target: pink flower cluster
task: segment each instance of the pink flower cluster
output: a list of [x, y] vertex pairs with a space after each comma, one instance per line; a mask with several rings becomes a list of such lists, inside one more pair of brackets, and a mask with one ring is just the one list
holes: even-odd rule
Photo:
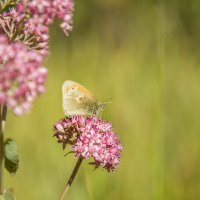
[[111, 124], [103, 120], [96, 117], [73, 116], [69, 118], [66, 117], [57, 122], [54, 126], [54, 134], [57, 138], [59, 143], [61, 143], [65, 146], [66, 144], [70, 144], [73, 152], [74, 152], [76, 157], [81, 157], [87, 159], [94, 158], [94, 162], [92, 164], [96, 167], [100, 166], [104, 168], [108, 171], [116, 169], [117, 165], [119, 164], [121, 152], [122, 152], [122, 147], [118, 137], [114, 132]]
[[17, 0], [15, 1], [5, 1], [0, 4], [0, 104], [6, 104], [13, 110], [15, 114], [20, 115], [24, 114], [28, 110], [29, 110], [33, 101], [40, 93], [44, 92], [44, 83], [47, 73], [47, 69], [40, 66], [48, 54], [49, 49], [48, 45], [49, 37], [49, 27], [53, 22], [56, 17], [62, 20], [61, 27], [67, 36], [72, 27], [72, 22], [73, 0]]
[[59, 18], [62, 22], [60, 26], [67, 36], [72, 29], [72, 15], [74, 4], [72, 0], [32, 0], [27, 2], [21, 1], [14, 6], [13, 8], [0, 14], [0, 34], [4, 34], [13, 41], [17, 41], [20, 40], [32, 49], [38, 52], [44, 56], [48, 55], [49, 26], [53, 23], [55, 18]]
[[1, 62], [0, 69], [0, 104], [6, 104], [13, 110], [16, 115], [21, 115], [30, 109], [33, 101], [39, 94], [44, 92], [44, 82], [47, 75], [47, 69], [42, 67], [41, 66], [43, 60], [42, 56], [34, 51], [29, 50], [27, 46], [20, 41], [16, 42], [9, 43], [7, 36], [0, 36], [0, 64]]
[[32, 15], [32, 17], [29, 21], [29, 25], [30, 23], [32, 27], [32, 29], [38, 29], [41, 31], [48, 30], [48, 26], [53, 23], [53, 22], [55, 18], [56, 17], [62, 20], [62, 22], [60, 26], [66, 35], [72, 30], [72, 13], [74, 6], [74, 4], [72, 0], [33, 0], [29, 3], [28, 7]]

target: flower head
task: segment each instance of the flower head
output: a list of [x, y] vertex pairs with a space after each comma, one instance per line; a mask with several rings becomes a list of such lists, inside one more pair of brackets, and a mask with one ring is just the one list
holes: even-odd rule
[[29, 50], [27, 46], [20, 41], [16, 42], [9, 43], [8, 38], [4, 36], [0, 35], [0, 64], [1, 62], [0, 71], [0, 104], [7, 104], [13, 111], [17, 115], [21, 115], [30, 109], [33, 101], [39, 94], [44, 92], [44, 83], [47, 73], [47, 69], [41, 66], [43, 59], [43, 57], [35, 51]]
[[72, 0], [33, 0], [29, 3], [28, 7], [32, 16], [32, 19], [30, 20], [31, 24], [35, 24], [35, 27], [42, 27], [51, 25], [56, 17], [60, 19], [62, 22], [60, 26], [66, 35], [72, 30], [72, 14], [74, 6], [74, 4]]
[[28, 47], [44, 56], [48, 55], [48, 37], [47, 33], [48, 29], [46, 26], [41, 28], [41, 25], [38, 25], [36, 28], [34, 23], [38, 23], [38, 20], [36, 20], [30, 16], [28, 18], [29, 13], [28, 15], [26, 5], [23, 1], [19, 3], [18, 3], [13, 7], [11, 9], [0, 14], [0, 34], [4, 34], [8, 37], [10, 41], [21, 41], [28, 46]]
[[81, 157], [87, 159], [92, 158], [95, 160], [92, 164], [96, 167], [101, 166], [109, 171], [115, 169], [119, 163], [120, 159], [120, 155], [122, 150], [122, 147], [118, 137], [114, 132], [111, 124], [110, 123], [96, 117], [73, 116], [69, 118], [64, 118], [57, 122], [54, 126], [54, 134], [57, 138], [59, 143], [61, 143], [65, 146], [67, 144], [71, 145], [72, 152], [74, 152], [76, 157]]
[[67, 36], [72, 27], [72, 22], [73, 0], [32, 0], [28, 1], [22, 0], [12, 0], [10, 1], [3, 1], [0, 5], [0, 104], [7, 104], [17, 115], [21, 115], [30, 109], [33, 101], [39, 94], [44, 92], [44, 83], [47, 73], [47, 69], [41, 66], [43, 61], [48, 54], [49, 46], [48, 48], [49, 34], [49, 27], [57, 16], [62, 22], [61, 27]]

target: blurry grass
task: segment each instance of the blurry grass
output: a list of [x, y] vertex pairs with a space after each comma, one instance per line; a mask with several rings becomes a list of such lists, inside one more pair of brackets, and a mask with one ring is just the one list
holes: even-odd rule
[[[123, 199], [130, 200], [144, 200], [167, 199], [171, 200], [184, 199], [190, 200], [199, 198], [200, 176], [199, 137], [200, 127], [200, 94], [199, 90], [200, 80], [200, 72], [198, 54], [194, 52], [188, 41], [186, 34], [181, 28], [177, 20], [168, 16], [165, 22], [165, 32], [164, 39], [165, 43], [164, 70], [164, 87], [160, 87], [159, 60], [157, 52], [158, 36], [157, 6], [148, 7], [148, 14], [145, 13], [145, 5], [135, 10], [134, 28], [131, 21], [124, 21], [120, 38], [116, 38], [105, 24], [105, 35], [97, 29], [97, 25], [93, 25], [86, 34], [81, 35], [76, 23], [80, 18], [76, 9], [75, 28], [68, 39], [58, 30], [52, 30], [51, 49], [51, 55], [46, 64], [50, 70], [46, 86], [47, 92], [35, 101], [32, 111], [27, 115], [18, 119], [9, 111], [6, 129], [6, 135], [17, 139], [20, 156], [20, 168], [15, 177], [11, 177], [7, 174], [7, 186], [15, 188], [17, 199], [24, 200], [57, 199], [75, 163], [72, 155], [64, 159], [65, 153], [52, 136], [52, 125], [63, 116], [61, 104], [61, 86], [64, 80], [71, 79], [84, 85], [94, 93], [100, 100], [113, 99], [104, 112], [103, 117], [112, 122], [122, 141], [124, 149], [120, 166], [117, 171], [109, 174], [101, 170], [94, 171], [86, 162], [81, 167], [69, 194], [69, 199], [78, 200], [103, 200]], [[164, 94], [164, 102], [160, 95]], [[160, 194], [165, 195], [161, 198]]]

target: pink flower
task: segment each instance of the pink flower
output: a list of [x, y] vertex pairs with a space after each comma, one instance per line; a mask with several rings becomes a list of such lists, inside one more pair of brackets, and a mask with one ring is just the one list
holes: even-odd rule
[[31, 0], [27, 2], [21, 1], [13, 6], [9, 11], [5, 11], [0, 14], [0, 33], [5, 35], [12, 41], [21, 41], [28, 46], [33, 50], [36, 51], [45, 57], [48, 55], [49, 47], [48, 48], [49, 32], [49, 27], [54, 21], [56, 17], [62, 21], [60, 26], [67, 36], [72, 29], [72, 15], [74, 4], [72, 0]]
[[54, 126], [54, 134], [57, 138], [59, 143], [63, 143], [64, 147], [68, 144], [70, 144], [73, 152], [74, 152], [76, 157], [81, 157], [87, 159], [92, 158], [95, 160], [92, 164], [96, 167], [100, 166], [104, 168], [108, 171], [116, 169], [119, 163], [122, 150], [122, 147], [118, 137], [114, 132], [111, 124], [107, 122], [96, 117], [73, 116], [69, 118], [64, 118], [57, 122]]
[[41, 29], [41, 27], [47, 26], [51, 25], [56, 17], [60, 19], [62, 22], [60, 26], [66, 35], [72, 30], [72, 13], [74, 8], [74, 4], [72, 0], [31, 0], [28, 6], [33, 18], [27, 23], [32, 24], [34, 24], [35, 28]]
[[21, 42], [15, 42], [9, 43], [8, 38], [4, 36], [0, 35], [0, 63], [2, 64], [0, 67], [0, 104], [7, 104], [13, 111], [17, 115], [21, 115], [28, 111], [31, 107], [32, 103], [40, 93], [42, 93], [45, 91], [44, 84], [47, 74], [47, 69], [41, 66], [43, 60], [42, 56], [34, 51], [29, 50], [27, 46]]
[[54, 0], [53, 3], [54, 6], [56, 11], [56, 15], [60, 20], [61, 18], [62, 22], [60, 26], [62, 30], [63, 30], [66, 35], [68, 35], [68, 34], [72, 29], [72, 12], [74, 8], [74, 4], [72, 0]]
[[45, 57], [48, 53], [48, 28], [45, 24], [43, 26], [41, 22], [39, 25], [37, 25], [39, 20], [42, 20], [39, 18], [33, 18], [27, 17], [27, 14], [26, 5], [22, 2], [17, 4], [10, 11], [6, 11], [1, 14], [0, 15], [0, 34], [3, 34], [7, 36], [10, 40], [15, 41], [21, 41], [32, 49], [36, 51]]

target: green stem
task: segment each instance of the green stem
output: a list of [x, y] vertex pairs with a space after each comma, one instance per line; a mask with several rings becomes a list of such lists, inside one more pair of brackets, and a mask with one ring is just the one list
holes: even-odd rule
[[83, 158], [79, 157], [79, 158], [71, 175], [64, 189], [64, 190], [61, 195], [59, 199], [60, 200], [64, 200], [65, 197], [71, 185], [72, 184], [75, 177], [80, 166], [82, 162]]
[[6, 118], [7, 112], [7, 106], [5, 105], [0, 105], [0, 195], [3, 195], [4, 193], [4, 131]]

